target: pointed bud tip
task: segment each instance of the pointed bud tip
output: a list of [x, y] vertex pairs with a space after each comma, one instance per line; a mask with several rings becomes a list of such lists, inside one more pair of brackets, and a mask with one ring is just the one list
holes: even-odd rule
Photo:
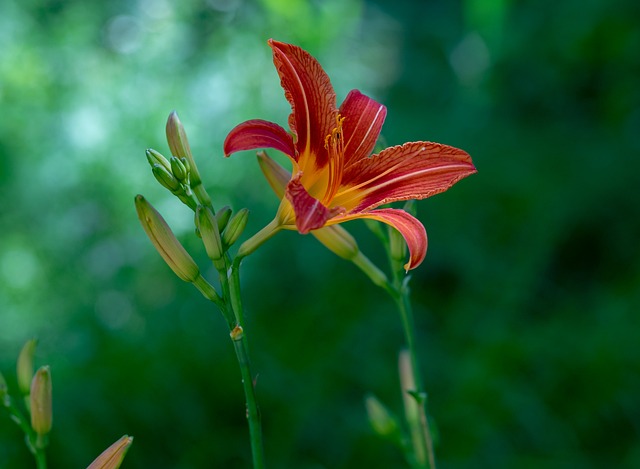
[[29, 395], [31, 384], [34, 374], [34, 368], [33, 361], [38, 340], [35, 337], [26, 341], [19, 354], [17, 362], [17, 374], [18, 388], [23, 395]]
[[241, 208], [236, 214], [232, 216], [227, 225], [227, 226], [222, 235], [222, 241], [225, 247], [231, 247], [239, 238], [243, 232], [247, 224], [249, 214], [249, 210], [246, 208]]
[[133, 437], [126, 435], [124, 435], [104, 451], [89, 465], [87, 469], [115, 469], [119, 468], [127, 452], [133, 441]]
[[370, 423], [375, 432], [381, 436], [389, 436], [397, 432], [399, 426], [396, 420], [382, 402], [372, 394], [370, 394], [365, 397], [365, 405]]

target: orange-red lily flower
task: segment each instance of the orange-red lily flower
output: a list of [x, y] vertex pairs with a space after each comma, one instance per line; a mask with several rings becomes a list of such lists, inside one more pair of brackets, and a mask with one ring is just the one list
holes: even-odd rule
[[297, 46], [269, 40], [273, 53], [273, 59], [288, 101], [293, 109], [288, 122], [293, 136], [277, 124], [259, 119], [246, 121], [232, 129], [223, 144], [226, 157], [237, 151], [271, 147], [286, 154], [293, 162], [293, 170], [278, 212], [279, 221], [283, 228], [296, 229], [303, 234], [331, 225], [358, 218], [374, 219], [391, 225], [402, 234], [409, 248], [410, 260], [404, 267], [408, 270], [417, 267], [425, 257], [427, 246], [426, 230], [421, 222], [403, 210], [377, 207], [391, 202], [413, 199], [422, 199], [444, 191], [461, 179], [476, 172], [470, 156], [462, 150], [437, 143], [418, 141], [388, 148], [370, 157], [386, 115], [386, 107], [356, 90], [350, 92], [340, 107], [336, 108], [336, 95], [328, 77], [318, 62], [308, 53]]

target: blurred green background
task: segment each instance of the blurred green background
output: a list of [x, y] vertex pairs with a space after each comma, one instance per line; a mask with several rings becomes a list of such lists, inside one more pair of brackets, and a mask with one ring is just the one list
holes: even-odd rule
[[[0, 9], [0, 368], [15, 389], [14, 361], [26, 338], [40, 338], [36, 363], [52, 365], [54, 393], [54, 427], [49, 454], [51, 468], [83, 467], [124, 432], [136, 437], [123, 468], [249, 467], [250, 457], [239, 372], [223, 318], [190, 286], [176, 278], [153, 249], [136, 219], [132, 197], [141, 192], [161, 211], [203, 268], [208, 263], [192, 231], [192, 215], [154, 181], [144, 156], [147, 146], [169, 153], [163, 136], [166, 117], [173, 108], [181, 115], [207, 187], [217, 206], [250, 207], [249, 235], [272, 218], [277, 205], [250, 152], [224, 161], [220, 150], [226, 133], [238, 122], [259, 117], [285, 124], [289, 111], [271, 61], [268, 37], [299, 44], [318, 58], [331, 77], [340, 101], [354, 87], [388, 105], [384, 136], [389, 144], [426, 139], [462, 147], [471, 154], [480, 172], [444, 194], [419, 203], [419, 217], [428, 229], [430, 245], [425, 263], [412, 274], [413, 297], [430, 411], [441, 436], [436, 449], [440, 468], [555, 468], [640, 467], [640, 200], [637, 181], [640, 168], [640, 5], [637, 1], [534, 1], [296, 0], [120, 1], [3, 0]], [[289, 232], [278, 235], [244, 262], [243, 283], [269, 466], [275, 468], [404, 467], [401, 453], [369, 430], [362, 397], [370, 391], [400, 413], [396, 359], [404, 338], [392, 302], [351, 265], [328, 252], [311, 237]], [[0, 468], [34, 467], [18, 428], [0, 412]], [[378, 243], [362, 223], [346, 225], [372, 260], [384, 262]]]

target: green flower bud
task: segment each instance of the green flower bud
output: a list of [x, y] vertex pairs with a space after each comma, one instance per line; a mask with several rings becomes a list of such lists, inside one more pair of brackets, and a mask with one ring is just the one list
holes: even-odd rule
[[169, 161], [160, 153], [153, 149], [147, 149], [145, 153], [148, 161], [152, 169], [154, 165], [160, 165], [166, 169], [167, 171], [171, 171], [171, 166]]
[[134, 438], [127, 435], [124, 435], [109, 447], [94, 460], [86, 469], [118, 469], [122, 462], [130, 445], [131, 445]]
[[194, 282], [200, 275], [198, 266], [177, 239], [166, 222], [163, 218], [142, 195], [137, 195], [135, 199], [135, 203], [137, 214], [143, 228], [156, 249], [176, 275], [183, 280], [189, 282]]
[[205, 247], [208, 256], [214, 263], [222, 258], [223, 254], [222, 244], [215, 217], [209, 208], [200, 205], [197, 207], [196, 214], [196, 225], [199, 231]]
[[[389, 232], [389, 253], [392, 263], [393, 268], [397, 270], [403, 269], [406, 275], [409, 271], [410, 259], [407, 263], [407, 255], [408, 248], [407, 243], [400, 232], [388, 226]], [[417, 215], [417, 204], [415, 200], [407, 200], [402, 207], [403, 210], [414, 217]], [[410, 277], [406, 277], [407, 281]], [[405, 283], [405, 287], [409, 284]]]
[[369, 395], [365, 397], [365, 405], [371, 426], [376, 433], [381, 436], [386, 437], [396, 434], [399, 429], [399, 424], [382, 402], [373, 395]]
[[17, 378], [19, 391], [24, 395], [29, 395], [31, 384], [34, 373], [34, 369], [33, 360], [37, 343], [37, 339], [33, 338], [27, 341], [23, 346], [17, 360]]
[[231, 208], [228, 206], [224, 206], [219, 209], [215, 215], [219, 232], [222, 233], [225, 229], [231, 216], [232, 212]]
[[162, 185], [166, 188], [173, 192], [174, 192], [180, 189], [180, 183], [173, 174], [162, 166], [157, 164], [152, 167], [152, 171], [154, 176], [158, 181]]
[[6, 381], [1, 372], [0, 375], [0, 406], [3, 402], [6, 395], [7, 395], [8, 389]]
[[168, 118], [166, 126], [166, 133], [167, 139], [172, 155], [182, 158], [188, 158], [190, 165], [193, 159], [192, 158], [189, 144], [187, 136], [183, 126], [176, 112], [172, 111]]
[[39, 435], [45, 435], [50, 432], [52, 425], [52, 393], [51, 374], [49, 366], [43, 366], [36, 372], [31, 383], [30, 398], [31, 425], [34, 431]]
[[168, 118], [166, 126], [166, 133], [169, 146], [173, 155], [181, 159], [186, 159], [185, 167], [189, 172], [189, 178], [190, 186], [199, 202], [203, 205], [211, 207], [212, 203], [210, 198], [203, 186], [199, 172], [192, 155], [184, 128], [175, 111], [172, 111]]
[[405, 263], [407, 252], [407, 247], [406, 242], [400, 232], [394, 228], [390, 227], [388, 228], [389, 242], [389, 251], [391, 259], [395, 262], [401, 265]]
[[183, 162], [183, 160], [188, 161], [184, 158], [180, 159], [174, 156], [172, 156], [170, 160], [171, 167], [171, 171], [177, 180], [181, 182], [186, 183], [188, 179], [188, 172], [187, 168]]
[[184, 166], [186, 170], [187, 174], [191, 172], [191, 166], [188, 160], [189, 159], [182, 157], [184, 158], [180, 158], [180, 160]]
[[224, 246], [228, 247], [234, 244], [238, 239], [240, 237], [246, 226], [248, 219], [249, 209], [243, 208], [236, 213], [229, 221], [225, 230], [222, 236], [222, 241]]

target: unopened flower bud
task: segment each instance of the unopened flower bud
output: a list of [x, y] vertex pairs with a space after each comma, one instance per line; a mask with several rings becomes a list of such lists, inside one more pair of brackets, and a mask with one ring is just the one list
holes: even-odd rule
[[384, 437], [395, 434], [399, 430], [399, 426], [396, 420], [382, 402], [373, 395], [368, 395], [365, 399], [365, 405], [371, 426], [377, 434]]
[[163, 218], [142, 195], [137, 195], [135, 199], [135, 204], [138, 217], [146, 233], [161, 256], [178, 277], [187, 282], [194, 282], [200, 274], [198, 266], [177, 239], [166, 222]]
[[407, 247], [406, 242], [404, 238], [400, 232], [394, 228], [390, 227], [388, 228], [389, 238], [389, 251], [391, 259], [396, 263], [398, 263], [401, 265], [405, 263], [405, 259], [407, 254]]
[[52, 425], [52, 393], [51, 374], [49, 366], [43, 366], [36, 372], [31, 383], [30, 398], [31, 425], [34, 431], [39, 435], [45, 435], [50, 432]]
[[222, 258], [223, 254], [222, 244], [220, 235], [214, 215], [208, 207], [204, 207], [200, 205], [196, 211], [196, 224], [199, 231], [208, 256], [214, 262], [218, 261]]
[[188, 169], [190, 174], [189, 181], [191, 189], [200, 203], [203, 205], [211, 207], [212, 205], [211, 199], [202, 185], [200, 174], [191, 152], [185, 130], [175, 111], [172, 111], [168, 118], [166, 126], [166, 133], [169, 146], [173, 155], [187, 160], [187, 164], [185, 165]]
[[187, 168], [183, 162], [184, 159], [186, 161], [185, 157], [181, 159], [174, 156], [172, 156], [170, 160], [171, 167], [171, 171], [177, 180], [181, 182], [186, 183], [188, 179], [188, 172]]
[[172, 170], [171, 169], [170, 162], [161, 154], [157, 151], [153, 149], [147, 149], [145, 153], [148, 161], [152, 169], [154, 165], [160, 165], [168, 171]]
[[231, 217], [222, 236], [222, 241], [224, 246], [228, 247], [234, 244], [238, 240], [245, 228], [248, 220], [249, 210], [244, 207]]
[[173, 174], [172, 172], [166, 169], [162, 165], [157, 164], [152, 167], [152, 171], [154, 176], [161, 185], [173, 192], [178, 190], [180, 187], [180, 183]]
[[0, 405], [2, 405], [4, 398], [7, 394], [7, 384], [5, 379], [1, 372], [0, 374]]
[[219, 232], [222, 233], [226, 227], [231, 216], [232, 212], [231, 208], [228, 206], [224, 206], [218, 210], [215, 216]]
[[37, 343], [37, 339], [33, 338], [27, 341], [23, 346], [18, 357], [17, 364], [17, 378], [19, 391], [24, 395], [29, 395], [31, 384], [33, 378], [34, 372], [33, 360]]
[[122, 462], [130, 445], [132, 444], [133, 438], [127, 435], [124, 435], [99, 455], [86, 469], [118, 469]]
[[337, 255], [345, 259], [350, 260], [356, 256], [359, 250], [356, 240], [353, 237], [346, 229], [338, 225], [331, 225], [311, 232], [323, 245]]
[[166, 125], [166, 133], [167, 139], [172, 155], [182, 158], [184, 157], [191, 161], [192, 159], [188, 140], [183, 126], [176, 112], [172, 111], [169, 116]]
[[180, 160], [184, 166], [186, 170], [187, 174], [191, 172], [191, 166], [188, 159], [184, 157], [183, 156]]

